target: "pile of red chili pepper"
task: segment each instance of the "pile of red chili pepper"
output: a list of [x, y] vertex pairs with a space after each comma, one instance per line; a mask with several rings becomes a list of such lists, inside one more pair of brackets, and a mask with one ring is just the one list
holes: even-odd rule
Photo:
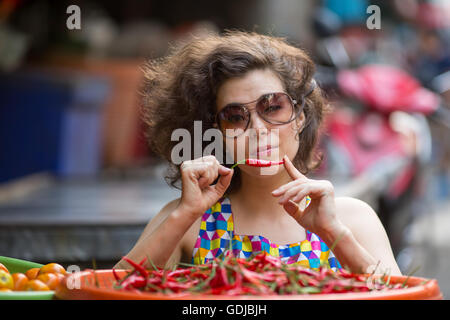
[[169, 270], [158, 268], [153, 265], [153, 270], [148, 270], [143, 267], [146, 258], [140, 263], [136, 263], [126, 257], [122, 258], [129, 263], [134, 269], [129, 272], [121, 279], [113, 269], [116, 280], [115, 289], [139, 292], [170, 294], [193, 294], [198, 293], [205, 294], [234, 296], [239, 295], [274, 295], [315, 294], [358, 292], [404, 288], [406, 284], [389, 284], [390, 277], [371, 277], [371, 275], [363, 275], [353, 274], [343, 269], [335, 273], [324, 265], [316, 271], [299, 265], [291, 265], [282, 263], [280, 259], [269, 255], [263, 252], [254, 256], [250, 259], [236, 258], [229, 251], [224, 254], [223, 259], [219, 257], [203, 265], [187, 265], [190, 267], [178, 268]]

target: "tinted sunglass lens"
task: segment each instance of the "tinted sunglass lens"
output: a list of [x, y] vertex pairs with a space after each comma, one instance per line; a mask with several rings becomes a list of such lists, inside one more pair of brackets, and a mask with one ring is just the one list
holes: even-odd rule
[[246, 128], [248, 121], [248, 116], [244, 109], [240, 106], [228, 106], [222, 110], [219, 114], [220, 128], [225, 131], [225, 135], [230, 136], [235, 136], [241, 134]]
[[257, 109], [259, 114], [265, 119], [269, 122], [274, 123], [282, 123], [289, 122], [292, 118], [294, 111], [294, 107], [291, 100], [287, 94], [281, 93], [276, 93], [267, 95], [260, 100], [257, 105]]

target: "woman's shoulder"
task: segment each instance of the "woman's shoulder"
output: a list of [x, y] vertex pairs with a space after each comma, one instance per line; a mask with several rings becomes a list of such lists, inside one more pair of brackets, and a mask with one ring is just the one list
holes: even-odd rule
[[164, 212], [171, 212], [177, 208], [181, 200], [181, 197], [179, 197], [170, 201], [165, 204], [161, 211]]
[[367, 224], [368, 221], [374, 221], [371, 219], [378, 219], [377, 214], [369, 204], [359, 199], [351, 197], [335, 197], [336, 208], [336, 212], [339, 219], [348, 227], [353, 230]]
[[339, 208], [337, 209], [363, 209], [367, 210], [372, 209], [370, 205], [364, 201], [356, 198], [343, 196], [341, 197], [337, 197], [335, 198], [336, 202], [336, 204]]
[[172, 200], [165, 204], [156, 215], [153, 216], [145, 228], [138, 241], [145, 237], [147, 235], [154, 231], [160, 224], [163, 221], [176, 209], [179, 203], [181, 198], [177, 198], [177, 199]]

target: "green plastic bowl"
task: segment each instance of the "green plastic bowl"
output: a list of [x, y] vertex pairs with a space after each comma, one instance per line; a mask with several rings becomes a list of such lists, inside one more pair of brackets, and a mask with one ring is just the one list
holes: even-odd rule
[[[54, 290], [48, 291], [32, 291], [26, 292], [27, 291], [4, 292], [0, 292], [0, 300], [50, 300], [54, 298]], [[33, 262], [2, 256], [0, 256], [0, 262], [9, 270], [11, 274], [21, 272], [19, 273], [24, 273], [28, 270], [32, 268], [39, 268], [44, 265]]]

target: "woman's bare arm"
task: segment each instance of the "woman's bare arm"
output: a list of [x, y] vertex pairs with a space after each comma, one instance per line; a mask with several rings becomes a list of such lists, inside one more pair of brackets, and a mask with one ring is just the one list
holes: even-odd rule
[[[162, 268], [166, 266], [170, 266], [179, 262], [182, 254], [182, 239], [186, 232], [195, 221], [190, 219], [188, 215], [184, 215], [182, 209], [178, 206], [181, 199], [175, 199], [164, 206], [161, 210], [149, 223], [145, 228], [135, 245], [126, 256], [134, 261], [139, 262], [145, 258], [150, 258], [155, 265]], [[126, 269], [131, 267], [123, 260], [121, 260], [113, 267], [119, 269]], [[145, 267], [151, 267], [149, 263]]]
[[348, 229], [347, 231], [340, 235], [330, 235], [330, 239], [324, 241], [331, 243], [337, 242], [333, 252], [340, 262], [343, 267], [348, 266], [352, 271], [361, 272], [372, 272], [375, 267], [377, 267], [376, 273], [382, 273], [387, 272], [393, 275], [401, 275], [401, 272], [395, 260], [387, 234], [376, 213], [369, 205], [362, 201], [357, 199], [346, 197], [336, 198], [336, 206], [339, 218]]
[[[137, 262], [139, 262], [146, 258], [152, 262], [158, 267], [166, 268], [168, 262], [173, 263], [179, 262], [182, 255], [182, 246], [180, 242], [190, 228], [203, 214], [208, 209], [222, 197], [230, 184], [234, 171], [222, 165], [214, 156], [210, 155], [187, 161], [183, 161], [180, 167], [182, 183], [182, 193], [181, 198], [173, 201], [166, 205], [161, 211], [149, 224], [145, 229], [140, 238], [132, 249], [127, 255], [127, 257]], [[118, 269], [128, 265], [122, 259], [116, 266]], [[211, 184], [218, 178], [218, 182], [213, 185]]]
[[[347, 266], [351, 271], [359, 273], [371, 272], [373, 268], [380, 264], [375, 272], [380, 273], [387, 271], [394, 275], [400, 275], [401, 273], [394, 258], [386, 232], [378, 217], [371, 207], [363, 201], [348, 197], [336, 198], [334, 194], [334, 187], [330, 181], [309, 179], [300, 172], [292, 163], [288, 157], [284, 156], [284, 166], [293, 181], [287, 183], [272, 191], [272, 195], [279, 198], [279, 202], [290, 215], [303, 227], [319, 236], [329, 246], [343, 267]], [[300, 208], [299, 204], [308, 195], [312, 200], [306, 208]]]

